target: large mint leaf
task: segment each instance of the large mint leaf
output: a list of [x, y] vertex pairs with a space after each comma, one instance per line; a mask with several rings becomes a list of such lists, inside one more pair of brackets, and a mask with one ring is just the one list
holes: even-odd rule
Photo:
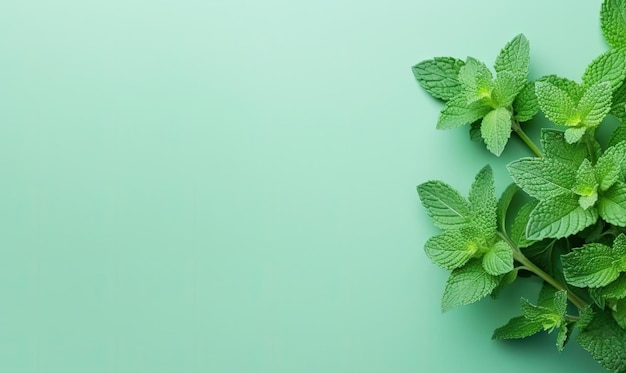
[[568, 164], [564, 164], [549, 158], [522, 158], [510, 163], [507, 167], [511, 176], [515, 182], [519, 186], [532, 197], [542, 200], [563, 194], [570, 194], [576, 178], [576, 170], [572, 169]]
[[469, 223], [471, 218], [469, 202], [463, 197], [453, 188], [447, 184], [440, 181], [429, 181], [418, 186], [417, 190], [422, 203], [436, 226], [442, 229], [452, 229], [459, 228]]
[[613, 373], [621, 373], [626, 372], [626, 331], [620, 327], [610, 314], [598, 310], [593, 316], [593, 319], [578, 333], [577, 340], [581, 346], [589, 352], [595, 360], [599, 362], [604, 368]]
[[433, 96], [446, 101], [451, 99], [461, 92], [461, 86], [458, 80], [458, 74], [460, 69], [465, 63], [464, 61], [450, 57], [435, 57], [434, 59], [422, 61], [411, 68], [416, 79], [423, 88]]
[[508, 72], [520, 76], [524, 81], [527, 76], [530, 62], [530, 49], [529, 42], [523, 34], [520, 34], [506, 44], [497, 57], [494, 66], [497, 74], [504, 72]]
[[618, 50], [626, 50], [626, 1], [622, 0], [605, 0], [602, 5], [601, 12], [601, 28], [604, 36], [609, 45]]
[[497, 156], [501, 154], [507, 143], [511, 133], [511, 114], [509, 110], [503, 107], [500, 107], [488, 113], [483, 119], [481, 126], [481, 134], [488, 150]]
[[563, 271], [566, 279], [569, 284], [579, 287], [588, 287], [595, 288], [605, 286], [619, 277], [621, 257], [611, 247], [598, 243], [589, 243], [580, 248], [574, 249], [572, 252], [562, 256]]
[[573, 194], [562, 194], [544, 201], [540, 201], [536, 208], [531, 212], [527, 229], [527, 237], [530, 239], [540, 240], [546, 238], [560, 238], [569, 236], [580, 231], [596, 222], [598, 215], [595, 209], [591, 208], [585, 210], [579, 205], [577, 196]]
[[499, 284], [499, 277], [488, 274], [483, 268], [480, 260], [472, 260], [462, 267], [452, 271], [446, 285], [442, 300], [442, 312], [445, 312], [455, 307], [473, 303], [487, 296]]
[[598, 212], [602, 218], [607, 222], [617, 226], [624, 227], [626, 226], [626, 184], [621, 182], [617, 182], [603, 194], [600, 197], [598, 203]]
[[589, 87], [597, 83], [604, 82], [609, 82], [612, 90], [614, 90], [621, 86], [623, 81], [626, 77], [626, 58], [622, 52], [614, 49], [612, 49], [604, 53], [592, 61], [584, 73], [582, 79], [583, 85]]

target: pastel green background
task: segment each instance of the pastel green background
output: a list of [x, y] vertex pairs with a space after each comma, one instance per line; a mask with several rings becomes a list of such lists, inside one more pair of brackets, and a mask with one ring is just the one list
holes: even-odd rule
[[577, 80], [588, 62], [607, 48], [598, 29], [600, 1], [544, 0], [406, 1], [168, 0], [21, 0], [0, 3], [0, 253], [0, 372], [151, 372], [325, 372], [602, 372], [583, 350], [573, 343], [560, 355], [554, 347], [554, 334], [521, 342], [490, 341], [491, 331], [517, 313], [519, 296], [533, 297], [538, 284], [532, 281], [509, 289], [498, 303], [488, 300], [441, 315], [439, 303], [447, 273], [428, 262], [421, 245], [436, 232], [419, 203], [414, 186], [429, 179], [443, 179], [466, 193], [474, 174], [486, 163], [494, 165], [499, 192], [510, 181], [503, 165], [527, 152], [515, 138], [499, 160], [491, 156], [478, 144], [467, 141], [467, 128], [445, 132], [434, 130], [441, 103], [430, 98], [413, 80], [410, 65], [435, 56], [476, 57], [492, 64], [498, 50], [515, 35], [524, 31], [532, 46], [532, 78], [553, 72]]

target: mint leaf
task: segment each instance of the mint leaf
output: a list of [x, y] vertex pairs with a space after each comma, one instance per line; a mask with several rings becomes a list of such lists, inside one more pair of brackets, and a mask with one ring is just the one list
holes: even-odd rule
[[545, 82], [555, 86], [567, 93], [568, 95], [574, 103], [578, 102], [582, 96], [585, 90], [584, 88], [574, 81], [555, 75], [548, 75], [539, 79], [538, 82]]
[[513, 254], [512, 250], [506, 242], [502, 241], [498, 241], [483, 257], [482, 265], [486, 272], [495, 276], [507, 273], [513, 270]]
[[588, 287], [595, 288], [605, 286], [612, 282], [619, 276], [621, 259], [611, 247], [597, 243], [591, 243], [574, 250], [570, 253], [562, 256], [563, 271], [566, 279], [569, 284], [579, 287]]
[[626, 84], [622, 83], [620, 87], [613, 92], [613, 102], [611, 107], [610, 114], [621, 120], [623, 122], [626, 117]]
[[571, 335], [571, 331], [568, 327], [567, 324], [563, 324], [559, 329], [557, 336], [556, 346], [557, 346], [558, 351], [562, 352], [564, 348], [564, 347], [568, 340], [570, 335]]
[[514, 113], [514, 118], [520, 122], [524, 122], [529, 120], [533, 118], [538, 112], [540, 108], [535, 91], [535, 82], [527, 82], [522, 89], [516, 97], [513, 103]]
[[458, 95], [461, 91], [461, 86], [457, 78], [460, 69], [465, 63], [464, 61], [450, 57], [435, 57], [434, 59], [422, 61], [411, 68], [416, 79], [423, 88], [434, 97], [447, 101]]
[[574, 125], [578, 125], [579, 123], [587, 127], [594, 127], [598, 126], [609, 112], [611, 108], [612, 98], [611, 86], [610, 82], [600, 82], [592, 85], [587, 89], [581, 98], [575, 110], [577, 114], [573, 121], [569, 121]]
[[596, 312], [593, 316], [592, 320], [578, 333], [577, 340], [581, 346], [591, 354], [593, 358], [601, 364], [607, 370], [614, 373], [621, 373], [626, 371], [626, 331], [620, 327], [614, 319], [605, 312]]
[[602, 218], [607, 222], [620, 227], [626, 227], [626, 183], [618, 182], [600, 196], [598, 203], [598, 212]]
[[605, 0], [602, 5], [601, 12], [601, 27], [603, 35], [610, 46], [619, 50], [626, 50], [626, 2], [623, 0]]
[[538, 199], [545, 199], [557, 196], [563, 194], [570, 194], [576, 177], [576, 170], [572, 169], [568, 164], [564, 164], [549, 158], [522, 158], [510, 163], [507, 168], [515, 183], [531, 196]]
[[471, 208], [471, 212], [473, 217], [472, 224], [477, 230], [481, 236], [489, 238], [495, 236], [497, 227], [497, 218], [496, 214], [497, 206], [497, 200], [495, 196], [495, 189], [493, 176], [493, 172], [490, 166], [486, 166], [476, 175], [475, 180], [471, 186], [469, 194], [469, 200]]
[[459, 127], [473, 122], [481, 118], [491, 111], [491, 107], [487, 106], [483, 101], [476, 101], [468, 104], [464, 95], [460, 94], [447, 101], [442, 110], [437, 125], [437, 129], [449, 129]]
[[482, 267], [481, 261], [477, 260], [472, 260], [463, 267], [453, 270], [446, 284], [442, 301], [442, 312], [445, 312], [455, 307], [473, 303], [483, 298], [490, 293], [498, 285], [499, 277], [486, 273]]
[[506, 220], [507, 212], [512, 201], [514, 197], [520, 189], [516, 184], [512, 183], [505, 189], [498, 201], [497, 208], [497, 217], [498, 225], [501, 231], [505, 232], [507, 228], [506, 225]]
[[622, 300], [617, 301], [612, 312], [613, 317], [621, 328], [626, 330], [626, 300], [622, 298]]
[[509, 107], [513, 102], [518, 94], [523, 89], [526, 82], [525, 78], [520, 79], [520, 76], [508, 71], [503, 71], [497, 75], [494, 85], [492, 96], [495, 105], [499, 107]]
[[530, 61], [530, 49], [529, 42], [523, 34], [520, 34], [506, 44], [497, 57], [494, 66], [497, 74], [501, 74], [503, 72], [509, 72], [513, 74], [521, 76], [522, 79], [525, 80], [528, 72]]
[[554, 129], [542, 129], [541, 134], [541, 143], [544, 150], [544, 154], [546, 158], [550, 158], [559, 161], [564, 164], [568, 164], [574, 167], [578, 167], [585, 158], [589, 157], [588, 151], [586, 145], [581, 143], [570, 144], [565, 140], [564, 133], [565, 132]]
[[509, 110], [503, 107], [500, 107], [488, 113], [483, 119], [481, 127], [481, 133], [488, 150], [497, 156], [501, 154], [505, 147], [511, 133], [511, 114]]
[[572, 144], [580, 141], [585, 134], [588, 128], [584, 127], [572, 127], [566, 129], [565, 134], [564, 136], [566, 141], [570, 144]]
[[599, 306], [603, 308], [604, 306], [604, 301], [608, 299], [618, 300], [621, 299], [626, 298], [626, 272], [622, 272], [618, 278], [607, 285], [603, 287], [589, 289], [590, 296], [594, 299]]
[[599, 183], [596, 176], [595, 170], [591, 163], [587, 158], [581, 164], [576, 174], [576, 181], [572, 189], [573, 192], [580, 196], [579, 201], [582, 208], [586, 209], [594, 205], [598, 197], [597, 191]]
[[595, 209], [590, 208], [586, 210], [579, 205], [577, 197], [573, 194], [562, 194], [545, 201], [540, 201], [536, 208], [531, 212], [527, 229], [527, 237], [530, 239], [540, 240], [546, 238], [562, 238], [577, 233], [596, 222], [598, 215]]
[[531, 211], [537, 206], [538, 201], [534, 200], [529, 202], [522, 206], [516, 215], [513, 222], [511, 226], [511, 230], [510, 237], [514, 244], [515, 243], [518, 248], [524, 248], [529, 246], [535, 242], [534, 240], [530, 240], [526, 238], [526, 230], [530, 215]]
[[604, 53], [592, 61], [584, 73], [582, 79], [583, 85], [588, 87], [601, 82], [609, 82], [612, 91], [621, 86], [623, 81], [626, 77], [626, 58], [622, 52], [614, 49], [612, 49]]
[[418, 186], [417, 190], [422, 203], [436, 226], [442, 229], [452, 229], [459, 228], [468, 224], [471, 218], [469, 202], [450, 186], [440, 181], [429, 181]]
[[461, 267], [471, 258], [475, 255], [479, 248], [477, 244], [473, 242], [461, 231], [454, 230], [452, 231], [445, 231], [444, 233], [432, 237], [426, 241], [424, 248], [426, 254], [432, 262], [441, 267], [447, 269], [453, 269]]
[[580, 122], [580, 120], [577, 121], [575, 115], [576, 103], [572, 98], [569, 93], [562, 88], [549, 82], [543, 81], [539, 81], [535, 83], [536, 93], [539, 105], [547, 118], [554, 123], [560, 125], [569, 126], [574, 125]]
[[608, 189], [619, 180], [623, 179], [623, 174], [622, 169], [625, 164], [626, 166], [626, 142], [621, 142], [608, 148], [598, 160], [595, 166], [595, 171], [600, 183], [600, 190], [604, 191]]
[[619, 143], [619, 142], [626, 141], [626, 124], [622, 124], [615, 128], [615, 129], [612, 133], [609, 140], [609, 146], [613, 146]]
[[513, 318], [505, 325], [496, 329], [492, 335], [492, 339], [519, 339], [528, 337], [542, 331], [543, 327], [542, 322], [537, 320], [530, 320], [523, 316], [519, 316]]
[[493, 77], [490, 71], [485, 64], [472, 57], [468, 57], [464, 66], [459, 70], [458, 79], [462, 87], [462, 91], [461, 96], [465, 97], [465, 103], [468, 104], [484, 99], [491, 99], [492, 90], [494, 89]]

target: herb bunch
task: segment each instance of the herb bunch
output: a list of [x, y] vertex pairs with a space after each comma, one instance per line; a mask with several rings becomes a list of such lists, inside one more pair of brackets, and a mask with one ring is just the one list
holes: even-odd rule
[[[511, 339], [524, 338], [543, 331], [556, 333], [556, 348], [561, 351], [577, 328], [575, 340], [599, 363], [610, 372], [626, 372], [626, 0], [604, 0], [601, 9], [602, 32], [611, 49], [590, 62], [579, 82], [554, 75], [545, 76], [533, 81], [529, 81], [530, 49], [528, 40], [521, 34], [514, 37], [498, 54], [493, 71], [482, 62], [469, 56], [466, 60], [449, 57], [436, 57], [413, 66], [413, 72], [420, 85], [434, 97], [445, 102], [436, 127], [440, 129], [450, 129], [470, 124], [470, 138], [483, 142], [491, 153], [500, 156], [513, 132], [526, 144], [534, 156], [520, 158], [506, 166], [514, 182], [497, 199], [492, 169], [487, 165], [477, 174], [467, 198], [443, 181], [429, 181], [417, 186], [420, 199], [432, 221], [443, 232], [428, 239], [424, 247], [426, 255], [437, 265], [451, 271], [442, 299], [442, 311], [475, 302], [491, 294], [494, 298], [505, 287], [521, 277], [536, 276], [544, 281], [536, 302], [521, 298], [520, 315], [494, 331], [493, 339]], [[540, 147], [524, 132], [524, 124], [540, 112], [555, 125], [541, 130]], [[597, 140], [596, 132], [609, 114], [621, 122], [604, 147]], [[518, 195], [524, 200], [522, 204], [511, 203]]]

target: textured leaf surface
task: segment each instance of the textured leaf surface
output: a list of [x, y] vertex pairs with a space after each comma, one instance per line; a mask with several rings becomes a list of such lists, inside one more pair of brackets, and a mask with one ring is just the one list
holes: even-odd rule
[[489, 112], [491, 108], [480, 101], [473, 102], [472, 104], [468, 104], [463, 95], [459, 95], [446, 102], [442, 110], [438, 120], [437, 127], [439, 129], [451, 129], [471, 123], [481, 118]]
[[615, 280], [619, 275], [619, 257], [616, 258], [613, 248], [599, 243], [591, 243], [562, 256], [563, 269], [566, 280], [570, 284], [579, 287], [588, 287], [595, 288], [605, 286]]
[[[580, 120], [581, 124], [587, 127], [595, 127], [599, 125], [611, 109], [612, 103], [612, 93], [610, 87], [610, 82], [600, 82], [594, 84], [587, 89], [581, 98], [577, 106], [575, 111]], [[574, 121], [574, 125], [579, 123]]]
[[416, 79], [422, 87], [434, 97], [444, 100], [450, 100], [461, 92], [461, 86], [458, 80], [458, 74], [460, 69], [465, 63], [464, 61], [450, 57], [437, 57], [431, 60], [425, 60], [413, 66], [412, 70]]
[[483, 267], [488, 274], [495, 275], [501, 275], [509, 272], [513, 270], [513, 254], [512, 250], [506, 242], [502, 241], [498, 241], [483, 257]]
[[481, 133], [488, 150], [497, 156], [501, 154], [507, 143], [511, 133], [511, 114], [508, 109], [501, 107], [488, 113], [483, 119], [481, 126]]
[[606, 222], [622, 227], [626, 227], [626, 183], [618, 182], [599, 198], [598, 205], [598, 211], [600, 215]]
[[461, 96], [465, 97], [465, 103], [468, 104], [478, 101], [485, 98], [491, 98], [491, 95], [494, 85], [492, 73], [484, 63], [472, 57], [468, 57], [465, 65], [461, 67], [458, 77], [462, 87], [462, 91]]
[[516, 215], [513, 222], [511, 226], [511, 230], [510, 237], [513, 242], [520, 248], [524, 248], [529, 246], [536, 241], [530, 240], [526, 238], [526, 231], [528, 222], [532, 211], [536, 206], [538, 202], [534, 200], [529, 202], [522, 206]]
[[607, 285], [603, 287], [590, 289], [590, 294], [594, 300], [596, 300], [601, 307], [605, 306], [603, 300], [610, 299], [621, 299], [626, 298], [626, 273], [622, 272], [618, 278]]
[[588, 87], [601, 82], [609, 82], [612, 90], [614, 90], [621, 86], [622, 82], [626, 77], [626, 59], [623, 52], [613, 49], [604, 53], [592, 61], [584, 73], [582, 79], [583, 85], [588, 86]]
[[593, 318], [585, 328], [578, 333], [577, 340], [582, 347], [590, 353], [593, 358], [601, 364], [604, 368], [613, 373], [621, 373], [626, 372], [626, 333], [611, 316], [604, 312], [599, 311], [594, 314]]
[[538, 112], [540, 108], [535, 91], [535, 82], [526, 82], [525, 86], [522, 89], [516, 97], [513, 103], [514, 112], [515, 112], [514, 118], [520, 122], [524, 122], [529, 120], [533, 118]]
[[570, 144], [572, 144], [580, 141], [585, 134], [587, 130], [587, 127], [574, 127], [570, 128], [567, 128], [564, 136], [566, 141]]
[[480, 233], [479, 234], [485, 237], [490, 237], [495, 235], [497, 227], [497, 200], [495, 196], [495, 190], [493, 172], [490, 166], [485, 166], [476, 176], [474, 181], [470, 189], [469, 198], [473, 219], [472, 224]]
[[608, 148], [605, 152], [598, 160], [595, 166], [595, 170], [600, 183], [600, 190], [606, 190], [616, 183], [619, 180], [623, 179], [623, 174], [622, 170], [626, 165], [626, 142], [620, 142]]
[[575, 116], [576, 102], [571, 98], [569, 93], [562, 88], [545, 81], [539, 81], [535, 83], [537, 99], [541, 109], [549, 120], [556, 124], [567, 126], [578, 124], [580, 120]]
[[626, 84], [622, 83], [622, 84], [618, 89], [613, 92], [613, 97], [611, 109], [610, 113], [619, 119], [623, 122], [626, 117]]
[[626, 125], [622, 124], [615, 128], [615, 129], [612, 133], [609, 140], [609, 146], [613, 146], [619, 143], [619, 142], [626, 141]]
[[418, 186], [417, 190], [422, 203], [436, 226], [442, 229], [450, 229], [459, 228], [470, 222], [470, 206], [468, 201], [463, 197], [453, 188], [447, 184], [440, 181], [429, 181]]
[[510, 163], [507, 167], [511, 176], [515, 182], [519, 186], [532, 197], [542, 200], [563, 194], [570, 194], [576, 178], [576, 171], [568, 165], [549, 158], [522, 158]]
[[529, 42], [523, 34], [519, 34], [509, 42], [505, 46], [498, 55], [495, 62], [495, 69], [498, 74], [502, 72], [509, 72], [515, 74], [520, 75], [525, 79], [528, 72], [530, 61], [530, 49]]
[[494, 83], [494, 86], [492, 94], [493, 101], [500, 107], [507, 107], [511, 105], [517, 96], [524, 87], [526, 80], [525, 78], [520, 79], [520, 76], [507, 71], [499, 73]]
[[602, 32], [607, 42], [614, 48], [620, 50], [626, 50], [626, 1], [622, 0], [605, 0], [602, 5], [601, 12], [601, 26]]
[[439, 235], [434, 236], [427, 240], [424, 247], [425, 252], [432, 262], [445, 269], [453, 269], [458, 268], [465, 264], [478, 250], [478, 246], [472, 242], [469, 238], [459, 231], [447, 231]]
[[544, 152], [545, 157], [553, 159], [576, 168], [581, 164], [583, 160], [589, 156], [587, 148], [585, 144], [570, 144], [565, 140], [564, 133], [565, 132], [554, 129], [547, 129], [542, 129], [541, 136], [541, 142]]
[[497, 209], [497, 215], [498, 225], [501, 231], [506, 231], [506, 220], [507, 212], [512, 201], [514, 197], [520, 189], [515, 183], [511, 183], [505, 190], [502, 194], [498, 200]]
[[531, 213], [527, 229], [527, 236], [529, 239], [560, 238], [574, 234], [595, 223], [598, 217], [596, 210], [592, 208], [585, 210], [579, 205], [577, 197], [573, 194], [563, 194], [540, 202], [537, 206]]
[[492, 335], [492, 339], [516, 339], [525, 338], [540, 332], [543, 328], [542, 321], [530, 320], [522, 316], [512, 318], [506, 325], [505, 325], [496, 329]]
[[447, 282], [442, 301], [442, 311], [445, 312], [457, 306], [465, 305], [473, 303], [487, 296], [498, 285], [499, 277], [486, 273], [482, 267], [481, 261], [477, 260], [472, 260], [463, 267], [453, 270]]

